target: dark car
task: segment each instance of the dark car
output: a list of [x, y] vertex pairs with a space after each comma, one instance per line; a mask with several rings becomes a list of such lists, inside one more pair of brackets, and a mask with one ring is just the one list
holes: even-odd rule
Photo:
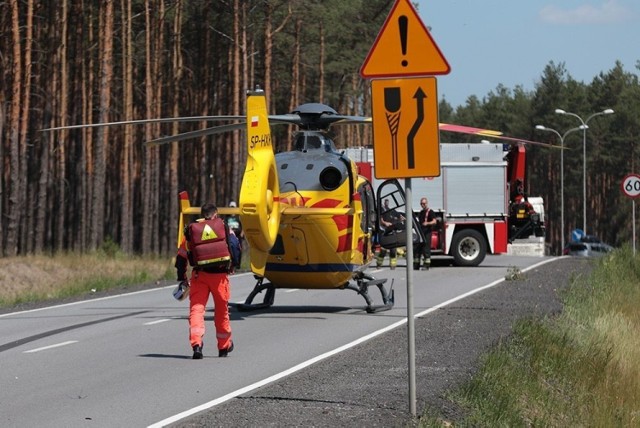
[[605, 255], [613, 250], [613, 247], [607, 244], [600, 242], [571, 242], [565, 247], [564, 254], [567, 255], [582, 257], [599, 257]]

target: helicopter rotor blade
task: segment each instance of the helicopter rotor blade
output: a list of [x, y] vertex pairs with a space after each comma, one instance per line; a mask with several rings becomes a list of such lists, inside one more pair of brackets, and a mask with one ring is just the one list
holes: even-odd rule
[[196, 138], [206, 136], [227, 132], [246, 128], [246, 121], [241, 123], [237, 123], [224, 125], [197, 130], [170, 136], [161, 137], [156, 139], [145, 142], [146, 145], [154, 146]]
[[138, 125], [140, 124], [159, 123], [188, 122], [214, 121], [237, 120], [246, 120], [246, 116], [233, 116], [225, 115], [223, 116], [197, 116], [185, 117], [163, 118], [146, 119], [123, 121], [101, 123], [85, 124], [62, 126], [42, 129], [39, 131], [53, 131], [67, 129], [75, 129], [92, 128], [104, 126]]
[[455, 125], [443, 123], [439, 123], [439, 127], [440, 131], [460, 133], [504, 140], [516, 143], [522, 143], [542, 146], [552, 148], [561, 148], [555, 145], [533, 141], [513, 137], [505, 136], [502, 132], [493, 130], [472, 127], [461, 125]]
[[360, 124], [372, 124], [372, 118], [370, 117], [358, 116], [342, 116], [342, 118], [332, 124], [335, 125], [339, 125]]

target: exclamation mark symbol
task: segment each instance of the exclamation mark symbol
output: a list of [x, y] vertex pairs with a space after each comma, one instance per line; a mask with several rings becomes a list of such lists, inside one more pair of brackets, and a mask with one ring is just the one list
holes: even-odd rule
[[[407, 51], [407, 46], [408, 24], [408, 19], [406, 15], [401, 15], [398, 19], [399, 28], [401, 45], [402, 55], [406, 57]], [[408, 61], [404, 58], [400, 64], [404, 67], [408, 67]]]

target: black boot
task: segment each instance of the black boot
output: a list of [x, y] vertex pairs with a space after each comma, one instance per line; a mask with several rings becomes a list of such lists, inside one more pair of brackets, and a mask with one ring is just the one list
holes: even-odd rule
[[227, 357], [229, 353], [233, 351], [234, 349], [234, 344], [232, 340], [231, 343], [229, 347], [228, 348], [219, 350], [219, 357]]
[[192, 359], [203, 359], [202, 345], [194, 345], [193, 348], [193, 355]]

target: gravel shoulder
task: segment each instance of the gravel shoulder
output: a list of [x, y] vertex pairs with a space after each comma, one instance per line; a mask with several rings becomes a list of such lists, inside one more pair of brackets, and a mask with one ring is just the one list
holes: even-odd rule
[[[394, 330], [248, 394], [240, 396], [174, 425], [179, 427], [226, 426], [296, 427], [305, 426], [403, 427], [415, 425], [409, 407], [407, 348], [407, 331], [405, 326]], [[501, 340], [508, 337], [516, 320], [525, 317], [543, 317], [556, 315], [563, 310], [558, 292], [569, 284], [571, 279], [591, 270], [592, 260], [575, 258], [560, 258], [525, 273], [522, 279], [506, 281], [442, 308], [415, 321], [416, 349], [416, 389], [418, 417], [426, 407], [438, 412], [445, 421], [454, 421], [462, 416], [461, 410], [446, 398], [447, 391], [455, 389], [472, 377], [477, 370], [480, 357]]]

